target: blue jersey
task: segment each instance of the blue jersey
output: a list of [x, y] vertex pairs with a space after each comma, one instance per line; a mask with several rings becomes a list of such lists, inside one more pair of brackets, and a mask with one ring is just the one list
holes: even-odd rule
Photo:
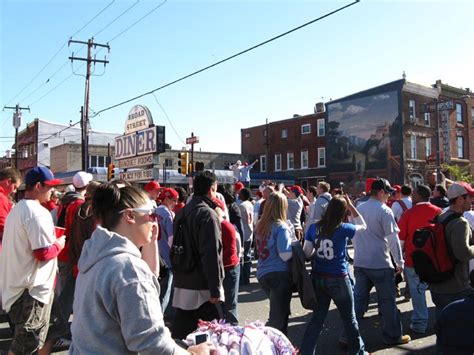
[[273, 224], [270, 236], [265, 241], [257, 237], [256, 242], [257, 243], [258, 255], [257, 271], [256, 275], [258, 279], [267, 274], [273, 272], [280, 272], [289, 271], [288, 262], [284, 261], [280, 256], [280, 253], [287, 253], [292, 251], [291, 240], [291, 236], [289, 227], [283, 224]]
[[347, 239], [352, 239], [356, 231], [355, 225], [348, 223], [342, 223], [335, 231], [332, 236], [323, 236], [319, 234], [319, 226], [316, 224], [312, 224], [307, 231], [305, 236], [305, 240], [312, 242], [315, 250], [313, 264], [313, 273], [331, 276], [344, 276], [348, 274], [348, 263], [346, 259], [346, 253]]

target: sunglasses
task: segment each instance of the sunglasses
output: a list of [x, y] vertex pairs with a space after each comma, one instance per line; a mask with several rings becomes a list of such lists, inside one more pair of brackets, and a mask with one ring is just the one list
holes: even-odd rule
[[119, 214], [121, 214], [126, 211], [130, 211], [143, 213], [147, 215], [152, 222], [157, 222], [159, 218], [159, 217], [155, 212], [154, 208], [149, 208], [143, 207], [145, 208], [128, 208], [120, 211]]

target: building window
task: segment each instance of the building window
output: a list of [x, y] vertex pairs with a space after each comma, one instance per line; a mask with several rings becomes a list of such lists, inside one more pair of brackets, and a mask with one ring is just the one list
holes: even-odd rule
[[320, 137], [325, 136], [325, 120], [323, 119], [318, 119], [317, 122], [317, 135]]
[[250, 138], [251, 136], [251, 134], [247, 132], [246, 134], [245, 132], [245, 138]]
[[431, 137], [427, 137], [425, 140], [425, 154], [427, 158], [431, 156], [432, 152], [431, 150], [431, 146], [432, 142]]
[[460, 103], [456, 103], [456, 122], [462, 124], [463, 122], [462, 108], [462, 104]]
[[415, 135], [412, 135], [410, 139], [411, 144], [410, 154], [410, 158], [413, 159], [417, 159], [417, 140]]
[[430, 114], [431, 113], [427, 112], [425, 113], [424, 114], [424, 120], [425, 126], [429, 127], [431, 125], [430, 122]]
[[264, 129], [263, 134], [264, 137], [268, 136], [267, 135], [267, 131], [268, 130]]
[[286, 139], [288, 136], [288, 130], [286, 129], [282, 129], [281, 133], [281, 137], [282, 139]]
[[409, 100], [409, 114], [410, 122], [413, 123], [416, 121], [416, 104], [415, 100]]
[[95, 156], [89, 156], [89, 163], [90, 167], [95, 167], [99, 166], [97, 164], [97, 158], [99, 157]]
[[309, 124], [303, 124], [305, 125], [301, 125], [301, 134], [310, 134], [311, 132], [311, 125]]
[[322, 148], [318, 148], [318, 167], [325, 167], [325, 149], [323, 146]]
[[301, 152], [301, 168], [303, 169], [308, 168], [308, 151], [306, 150], [302, 151]]
[[287, 170], [293, 170], [294, 168], [294, 153], [287, 153]]
[[460, 136], [457, 136], [457, 157], [460, 158], [464, 158], [464, 137]]
[[474, 123], [474, 107], [472, 107], [471, 110], [471, 118], [473, 125]]
[[281, 171], [282, 167], [281, 166], [281, 154], [275, 154], [275, 171]]
[[169, 158], [166, 158], [165, 161], [165, 167], [168, 168], [173, 168], [173, 159]]
[[266, 172], [267, 168], [266, 159], [266, 155], [261, 155], [259, 160], [260, 164], [260, 172]]
[[99, 167], [103, 167], [107, 166], [105, 164], [105, 157], [103, 156], [99, 156], [98, 159], [98, 165]]

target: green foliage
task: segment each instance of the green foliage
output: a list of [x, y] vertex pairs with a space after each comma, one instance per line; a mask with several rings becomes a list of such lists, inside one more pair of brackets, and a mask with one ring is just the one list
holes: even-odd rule
[[462, 181], [467, 182], [472, 184], [474, 181], [473, 177], [470, 173], [470, 167], [469, 165], [465, 166], [454, 165], [442, 164], [441, 167], [443, 171], [451, 179], [455, 181]]

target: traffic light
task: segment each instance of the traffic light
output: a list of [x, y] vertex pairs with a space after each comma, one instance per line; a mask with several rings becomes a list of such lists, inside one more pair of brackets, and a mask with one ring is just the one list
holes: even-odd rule
[[179, 168], [178, 169], [178, 173], [185, 175], [187, 175], [189, 172], [189, 153], [187, 152], [181, 152], [179, 153], [178, 154], [178, 164]]
[[111, 163], [111, 164], [108, 165], [107, 176], [107, 180], [110, 181], [114, 179], [115, 177], [115, 165]]
[[193, 170], [197, 172], [204, 171], [204, 162], [200, 162], [198, 161], [196, 162], [195, 163], [195, 170]]

